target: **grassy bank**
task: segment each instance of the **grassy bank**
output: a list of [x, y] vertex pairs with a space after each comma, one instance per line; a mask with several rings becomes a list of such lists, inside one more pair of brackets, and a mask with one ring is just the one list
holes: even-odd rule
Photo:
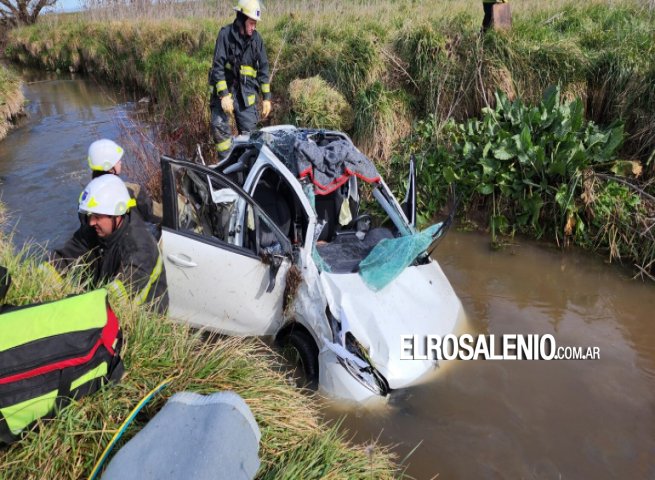
[[[395, 471], [388, 451], [376, 446], [350, 445], [335, 425], [329, 426], [320, 423], [317, 401], [290, 385], [283, 375], [272, 370], [277, 361], [272, 354], [256, 341], [216, 339], [207, 342], [188, 328], [126, 305], [114, 305], [125, 334], [123, 354], [127, 374], [120, 383], [76, 402], [52, 420], [42, 422], [38, 432], [32, 431], [20, 442], [0, 451], [0, 479], [86, 478], [99, 455], [127, 414], [159, 382], [173, 375], [180, 375], [146, 409], [146, 416], [152, 416], [175, 391], [189, 390], [204, 393], [232, 389], [243, 397], [254, 414], [262, 433], [260, 448], [261, 467], [257, 478], [316, 478], [392, 478]], [[68, 279], [65, 285], [56, 285], [37, 269], [33, 259], [12, 249], [9, 238], [2, 236], [0, 240], [0, 265], [6, 265], [14, 278], [7, 302], [17, 304], [56, 299], [83, 289], [78, 280]], [[128, 438], [134, 435], [144, 423], [142, 417], [127, 432]]]
[[2, 140], [7, 134], [11, 125], [12, 120], [22, 111], [25, 100], [20, 87], [20, 79], [0, 63], [0, 140]]
[[[513, 3], [513, 29], [480, 36], [481, 9], [478, 1], [461, 0], [434, 7], [428, 2], [373, 0], [353, 3], [334, 0], [326, 2], [275, 2], [257, 27], [265, 38], [272, 71], [275, 107], [272, 124], [300, 120], [322, 126], [329, 117], [331, 125], [347, 125], [355, 143], [376, 161], [388, 178], [404, 178], [406, 154], [413, 151], [427, 160], [420, 165], [424, 219], [429, 219], [442, 204], [444, 189], [453, 181], [464, 193], [466, 218], [497, 235], [521, 232], [609, 252], [609, 258], [633, 262], [645, 275], [653, 275], [655, 244], [652, 239], [654, 216], [650, 200], [655, 192], [655, 12], [642, 0], [571, 2], [541, 2], [534, 0]], [[97, 9], [80, 14], [49, 18], [38, 25], [9, 32], [7, 53], [17, 61], [51, 69], [79, 71], [150, 93], [157, 101], [157, 112], [187, 147], [208, 141], [206, 79], [217, 30], [232, 19], [231, 3], [207, 4], [197, 2], [152, 7]], [[566, 147], [575, 160], [560, 173], [533, 177], [517, 154], [505, 161], [483, 151], [487, 142], [497, 146], [527, 129], [532, 142], [543, 132], [524, 117], [514, 117], [514, 109], [498, 106], [496, 91], [527, 109], [538, 104], [547, 88], [559, 84], [562, 101], [578, 98], [575, 115], [581, 126], [596, 125], [600, 136], [622, 125], [621, 137], [600, 167], [592, 148]], [[482, 135], [480, 131], [457, 132], [457, 128], [478, 128], [477, 122], [506, 122], [506, 128]], [[582, 132], [570, 132], [570, 120], [553, 114], [573, 143], [581, 141]], [[549, 143], [540, 146], [555, 155], [562, 140], [554, 132]], [[353, 109], [338, 108], [321, 113], [316, 105], [337, 105], [343, 98]], [[479, 161], [501, 161], [498, 174], [489, 175], [490, 166]], [[636, 165], [635, 174], [615, 165]], [[314, 94], [321, 84], [321, 98]], [[594, 174], [592, 183], [584, 172]], [[486, 175], [481, 185], [473, 183]], [[331, 118], [337, 111], [343, 118]]]
[[[514, 4], [514, 28], [507, 33], [479, 38], [480, 4], [471, 0], [452, 1], [437, 9], [426, 4], [403, 0], [399, 1], [337, 2], [318, 6], [310, 2], [281, 2], [266, 13], [258, 28], [265, 38], [273, 73], [272, 89], [276, 104], [274, 123], [288, 120], [288, 88], [293, 80], [319, 75], [340, 92], [353, 107], [355, 119], [350, 133], [361, 148], [378, 159], [387, 160], [396, 141], [408, 134], [412, 122], [435, 113], [440, 120], [451, 118], [462, 120], [479, 114], [482, 108], [492, 104], [496, 88], [529, 101], [537, 100], [546, 88], [559, 80], [567, 93], [580, 95], [586, 101], [589, 118], [603, 125], [620, 117], [626, 124], [626, 151], [645, 160], [655, 148], [654, 16], [642, 1], [589, 2], [580, 7], [576, 3], [527, 1]], [[8, 40], [8, 54], [15, 60], [51, 69], [85, 71], [108, 81], [135, 86], [154, 95], [172, 123], [182, 123], [190, 142], [207, 139], [207, 75], [217, 30], [232, 19], [231, 2], [209, 9], [201, 3], [152, 10], [116, 9], [50, 18], [34, 26], [11, 31]], [[175, 14], [183, 19], [166, 18], [165, 12]], [[185, 112], [185, 122], [179, 120], [180, 111]]]

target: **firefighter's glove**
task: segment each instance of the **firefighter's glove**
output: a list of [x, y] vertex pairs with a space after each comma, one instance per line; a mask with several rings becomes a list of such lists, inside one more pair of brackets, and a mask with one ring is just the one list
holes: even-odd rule
[[221, 106], [223, 110], [226, 114], [230, 115], [234, 113], [234, 107], [233, 100], [231, 94], [229, 94], [221, 98]]
[[269, 100], [263, 100], [262, 107], [262, 116], [263, 118], [267, 118], [271, 111], [271, 106], [272, 108], [271, 101]]

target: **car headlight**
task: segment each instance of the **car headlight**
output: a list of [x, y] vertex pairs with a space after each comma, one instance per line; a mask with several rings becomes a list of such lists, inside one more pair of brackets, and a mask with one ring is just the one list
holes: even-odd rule
[[390, 389], [386, 380], [373, 366], [365, 349], [350, 331], [343, 332], [342, 323], [333, 316], [327, 308], [326, 312], [333, 334], [333, 340], [332, 349], [335, 353], [340, 364], [355, 378], [363, 385], [374, 393], [381, 396], [385, 396], [389, 393]]

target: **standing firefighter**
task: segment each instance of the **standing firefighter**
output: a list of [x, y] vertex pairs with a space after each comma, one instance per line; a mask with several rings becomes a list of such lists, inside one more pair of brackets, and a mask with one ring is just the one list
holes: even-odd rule
[[263, 96], [262, 114], [265, 119], [271, 110], [269, 75], [269, 65], [263, 41], [256, 29], [257, 22], [261, 19], [261, 6], [258, 0], [240, 0], [234, 9], [237, 13], [233, 23], [222, 28], [219, 32], [216, 42], [212, 66], [209, 72], [209, 83], [212, 89], [210, 105], [211, 111], [211, 131], [220, 159], [227, 157], [232, 145], [231, 128], [228, 115], [234, 115], [239, 134], [247, 133], [255, 129], [258, 118], [256, 105], [257, 91]]

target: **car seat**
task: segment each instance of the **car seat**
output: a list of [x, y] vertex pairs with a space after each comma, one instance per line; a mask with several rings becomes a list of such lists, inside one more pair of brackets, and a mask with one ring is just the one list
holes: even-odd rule
[[336, 234], [338, 225], [339, 211], [343, 198], [338, 189], [326, 195], [315, 195], [315, 205], [318, 221], [325, 221], [325, 224], [318, 238], [319, 241], [324, 241], [329, 242], [333, 240]]
[[[253, 197], [255, 201], [288, 239], [290, 235], [291, 225], [291, 210], [288, 201], [281, 193], [278, 188], [279, 184], [274, 179], [263, 176], [256, 188]], [[260, 245], [265, 247], [271, 245], [277, 241], [272, 231], [262, 222], [261, 227]]]

